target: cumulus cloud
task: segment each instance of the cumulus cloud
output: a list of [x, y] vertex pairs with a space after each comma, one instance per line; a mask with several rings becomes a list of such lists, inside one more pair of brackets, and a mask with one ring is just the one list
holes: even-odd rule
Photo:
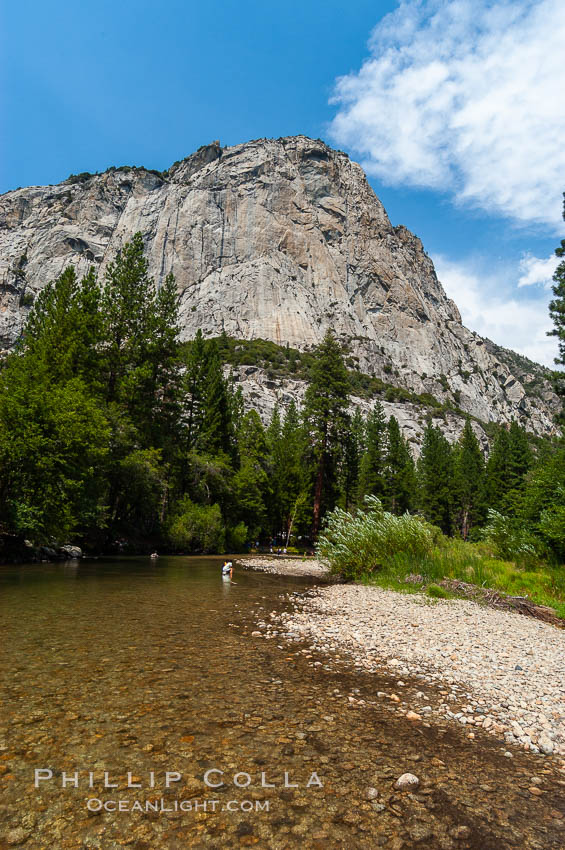
[[338, 79], [333, 100], [339, 108], [329, 130], [336, 142], [360, 154], [365, 170], [391, 185], [408, 185], [450, 192], [457, 200], [522, 222], [541, 223], [558, 231], [561, 225], [563, 177], [565, 170], [565, 131], [563, 49], [565, 42], [565, 4], [560, 0], [426, 0], [403, 0], [396, 11], [384, 17], [374, 30], [369, 45], [371, 55], [358, 71]]
[[554, 255], [546, 259], [543, 259], [527, 254], [520, 260], [520, 276], [518, 280], [518, 287], [537, 285], [541, 285], [545, 288], [549, 289], [553, 283], [552, 278], [558, 263], [558, 258]]
[[484, 275], [470, 266], [452, 261], [441, 255], [435, 255], [433, 259], [437, 274], [446, 292], [458, 304], [464, 325], [502, 346], [514, 350], [535, 361], [554, 369], [554, 359], [558, 353], [555, 338], [546, 336], [546, 332], [553, 327], [548, 311], [549, 292], [541, 298], [520, 300], [511, 294], [510, 285], [503, 275], [493, 276]]

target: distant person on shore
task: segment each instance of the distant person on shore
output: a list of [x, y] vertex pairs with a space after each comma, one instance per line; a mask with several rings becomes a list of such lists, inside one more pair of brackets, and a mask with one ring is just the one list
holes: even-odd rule
[[222, 568], [222, 577], [231, 579], [233, 574], [233, 563], [230, 561], [224, 561]]
[[155, 550], [150, 556], [151, 559], [157, 559], [159, 556], [157, 552]]

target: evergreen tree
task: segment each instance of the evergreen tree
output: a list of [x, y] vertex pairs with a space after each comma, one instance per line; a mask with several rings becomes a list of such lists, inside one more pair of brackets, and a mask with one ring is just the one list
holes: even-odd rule
[[346, 511], [358, 501], [359, 485], [361, 461], [365, 450], [365, 433], [364, 422], [360, 410], [356, 408], [354, 415], [349, 418], [344, 435], [344, 442], [342, 462], [342, 480], [343, 502]]
[[304, 418], [309, 434], [314, 477], [312, 535], [317, 536], [324, 510], [328, 506], [335, 504], [338, 461], [345, 431], [349, 392], [349, 381], [339, 344], [329, 329], [322, 342], [315, 350], [309, 377], [309, 383], [305, 397]]
[[358, 500], [361, 505], [365, 495], [374, 495], [382, 500], [385, 496], [386, 486], [386, 461], [387, 439], [387, 426], [384, 411], [380, 402], [376, 401], [366, 420], [365, 433], [365, 450], [361, 460], [360, 467]]
[[385, 504], [392, 513], [403, 514], [412, 507], [415, 484], [415, 472], [414, 463], [406, 442], [401, 433], [398, 422], [395, 417], [391, 416], [387, 425], [386, 443], [387, 447], [385, 462]]
[[226, 456], [234, 458], [235, 446], [232, 418], [232, 405], [228, 383], [224, 377], [217, 344], [214, 339], [206, 342], [206, 363], [204, 379], [203, 402], [203, 417], [197, 444], [198, 450], [213, 455], [222, 453]]
[[194, 447], [201, 431], [203, 422], [207, 366], [206, 347], [200, 328], [189, 345], [186, 358], [183, 388], [184, 403], [183, 408], [183, 444], [188, 452]]
[[518, 490], [522, 488], [525, 477], [532, 465], [532, 456], [527, 436], [525, 429], [519, 426], [517, 422], [513, 420], [508, 433], [508, 457], [507, 461], [508, 487], [509, 490]]
[[275, 536], [282, 532], [288, 544], [291, 533], [298, 528], [303, 530], [308, 517], [310, 508], [308, 471], [305, 467], [306, 443], [305, 433], [295, 403], [291, 401], [281, 424], [278, 409], [275, 410], [268, 434], [272, 460], [272, 479], [273, 501], [271, 530]]
[[565, 447], [562, 442], [558, 448], [544, 457], [531, 472], [525, 480], [518, 513], [519, 518], [527, 528], [531, 528], [549, 548], [554, 557], [558, 558], [561, 564], [565, 561]]
[[271, 500], [269, 513], [271, 520], [271, 532], [276, 535], [282, 527], [283, 517], [283, 509], [282, 505], [284, 497], [283, 486], [283, 477], [286, 464], [284, 454], [282, 440], [282, 424], [278, 405], [276, 403], [267, 432], [267, 439], [270, 451], [272, 479], [271, 484]]
[[137, 407], [137, 415], [147, 422], [146, 429], [149, 444], [171, 450], [177, 434], [180, 417], [181, 389], [179, 338], [180, 329], [178, 323], [178, 296], [174, 276], [169, 274], [155, 295], [148, 311], [148, 328], [149, 338], [145, 352], [143, 365], [146, 377], [142, 387], [140, 401], [144, 408]]
[[434, 427], [429, 423], [424, 432], [421, 454], [418, 465], [419, 492], [421, 507], [428, 521], [440, 527], [445, 534], [451, 534], [453, 529], [453, 497], [452, 490], [453, 468], [453, 454], [450, 444], [438, 428]]
[[107, 267], [101, 302], [101, 310], [104, 317], [104, 349], [107, 378], [107, 402], [125, 402], [131, 411], [139, 399], [147, 371], [143, 369], [150, 340], [151, 326], [151, 304], [155, 295], [154, 283], [148, 274], [148, 265], [144, 255], [142, 233], [136, 233], [131, 242], [127, 243], [112, 262]]
[[[565, 239], [562, 239], [559, 247], [556, 248], [555, 253], [558, 258], [562, 258], [555, 271], [553, 277], [554, 284], [552, 288], [554, 298], [549, 305], [549, 312], [555, 328], [547, 334], [558, 338], [558, 356], [554, 362], [559, 365], [565, 365]], [[555, 373], [555, 383], [556, 389], [560, 395], [565, 396], [565, 383], [563, 379], [563, 373]], [[565, 221], [565, 192], [564, 200], [563, 217]]]
[[264, 428], [256, 411], [251, 409], [243, 418], [238, 435], [239, 450], [241, 457], [241, 466], [234, 476], [233, 485], [235, 501], [239, 519], [245, 523], [253, 540], [265, 529], [267, 517], [267, 506], [270, 496], [270, 453]]
[[486, 495], [488, 507], [503, 513], [515, 514], [520, 498], [520, 493], [525, 483], [525, 478], [532, 464], [532, 457], [525, 430], [513, 421], [508, 429], [503, 426], [499, 428], [493, 443], [486, 467]]
[[504, 499], [509, 488], [508, 481], [509, 435], [505, 427], [500, 427], [497, 432], [490, 451], [486, 467], [486, 499], [488, 507], [501, 512]]
[[57, 382], [79, 377], [94, 388], [100, 386], [98, 345], [100, 340], [102, 323], [100, 308], [100, 291], [93, 268], [80, 283], [72, 266], [67, 268], [55, 282], [47, 285], [39, 294], [28, 317], [23, 338], [18, 350], [27, 354], [28, 369], [32, 362], [44, 369], [43, 375], [46, 380]]
[[469, 418], [467, 418], [460, 440], [454, 455], [454, 496], [456, 501], [457, 519], [458, 528], [463, 538], [467, 539], [472, 528], [482, 523], [486, 517], [485, 492], [485, 465], [481, 448], [471, 426]]

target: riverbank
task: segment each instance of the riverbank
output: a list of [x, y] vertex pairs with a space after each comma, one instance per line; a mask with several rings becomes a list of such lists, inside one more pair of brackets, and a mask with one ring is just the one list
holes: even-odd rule
[[309, 577], [317, 579], [330, 578], [329, 570], [315, 558], [298, 558], [281, 555], [282, 556], [258, 556], [238, 558], [237, 563], [249, 569], [279, 575]]
[[[342, 664], [370, 672], [386, 672], [396, 679], [393, 691], [380, 697], [406, 716], [407, 722], [418, 724], [438, 714], [464, 726], [471, 738], [478, 729], [498, 737], [506, 746], [516, 745], [536, 753], [565, 757], [565, 633], [548, 624], [507, 611], [496, 610], [459, 599], [433, 600], [419, 594], [408, 595], [376, 587], [352, 585], [340, 585], [314, 589], [305, 595], [292, 595], [293, 610], [259, 621], [259, 627], [266, 638], [281, 636], [308, 643], [310, 648], [329, 655], [329, 664]], [[403, 699], [403, 677], [416, 677], [422, 681], [422, 689], [410, 703]], [[426, 694], [426, 684], [440, 686], [429, 690], [440, 694], [437, 700]]]

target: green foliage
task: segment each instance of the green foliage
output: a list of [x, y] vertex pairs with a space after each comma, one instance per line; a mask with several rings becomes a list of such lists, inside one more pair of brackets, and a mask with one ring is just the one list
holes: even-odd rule
[[493, 510], [488, 510], [488, 522], [483, 531], [483, 539], [493, 545], [496, 556], [508, 560], [512, 560], [522, 565], [538, 563], [539, 557], [539, 545], [532, 534], [524, 528], [522, 523], [515, 519], [504, 516]]
[[322, 342], [317, 348], [311, 365], [304, 405], [304, 421], [308, 433], [309, 449], [314, 473], [312, 534], [317, 535], [322, 517], [330, 502], [335, 504], [337, 492], [337, 473], [340, 456], [343, 446], [348, 422], [347, 411], [349, 395], [349, 381], [340, 346], [332, 333], [328, 330]]
[[513, 421], [508, 431], [505, 427], [498, 428], [489, 457], [486, 468], [486, 499], [488, 504], [492, 509], [514, 514], [516, 502], [525, 483], [525, 477], [531, 467], [533, 460], [525, 430]]
[[385, 461], [385, 504], [394, 514], [402, 514], [407, 511], [413, 506], [415, 485], [415, 467], [407, 444], [400, 431], [399, 425], [395, 417], [391, 415], [387, 427], [387, 447]]
[[453, 494], [452, 490], [454, 472], [453, 453], [450, 445], [439, 429], [429, 424], [424, 433], [421, 456], [418, 465], [418, 475], [420, 499], [420, 505], [427, 520], [440, 528], [446, 534], [450, 534], [453, 526]]
[[96, 400], [91, 399], [83, 382], [77, 378], [52, 386], [41, 380], [38, 363], [30, 364], [26, 357], [13, 357], [1, 375], [0, 404], [0, 527], [40, 542], [67, 538], [105, 521], [102, 503], [103, 481], [101, 471], [106, 459], [109, 434], [108, 424]]
[[229, 527], [226, 532], [226, 545], [227, 551], [234, 553], [239, 553], [243, 551], [250, 537], [247, 526], [243, 522], [239, 522], [237, 525]]
[[199, 505], [192, 502], [186, 495], [178, 504], [171, 518], [168, 528], [168, 539], [175, 548], [191, 552], [207, 553], [224, 551], [225, 532], [220, 508], [217, 504], [211, 505]]
[[427, 595], [433, 598], [438, 598], [445, 599], [450, 598], [450, 594], [443, 588], [438, 585], [431, 583], [433, 584], [428, 585], [426, 589]]
[[[71, 266], [41, 291], [34, 303], [17, 349], [3, 361], [0, 377], [0, 531], [25, 534], [37, 543], [62, 541], [71, 537], [102, 550], [118, 538], [168, 540], [188, 549], [241, 548], [256, 538], [310, 546], [325, 513], [336, 508], [354, 509], [367, 496], [379, 497], [383, 515], [401, 518], [408, 510], [422, 513], [444, 531], [474, 538], [486, 520], [487, 506], [495, 509], [517, 527], [521, 524], [537, 552], [547, 550], [555, 560], [565, 558], [564, 453], [535, 444], [515, 422], [509, 428], [485, 427], [493, 442], [486, 469], [480, 447], [468, 420], [459, 444], [452, 449], [437, 428], [427, 427], [417, 477], [411, 453], [394, 416], [387, 423], [379, 397], [425, 405], [441, 418], [451, 406], [424, 393], [419, 396], [357, 371], [355, 357], [343, 350], [330, 332], [314, 351], [302, 352], [262, 340], [205, 339], [199, 331], [190, 343], [178, 344], [177, 288], [171, 274], [157, 284], [150, 278], [141, 234], [136, 234], [111, 263], [100, 281], [92, 268], [80, 281]], [[277, 409], [266, 431], [257, 413], [245, 409], [235, 375], [227, 376], [227, 366], [260, 365], [275, 379], [291, 375], [309, 382], [302, 411], [292, 402], [284, 414]], [[447, 568], [439, 529], [426, 525], [434, 550], [416, 557], [422, 573]], [[489, 523], [489, 547], [519, 560], [524, 554], [519, 545], [501, 543], [502, 530]], [[380, 571], [398, 571], [410, 556], [401, 548], [388, 553]], [[349, 411], [349, 393], [374, 400], [369, 417]], [[25, 274], [26, 255], [21, 256], [15, 271]], [[482, 569], [475, 557], [473, 576]]]
[[358, 500], [361, 504], [365, 495], [374, 495], [380, 498], [385, 497], [386, 487], [387, 428], [384, 411], [381, 404], [377, 400], [367, 417], [364, 436], [365, 448], [360, 461], [358, 493]]
[[241, 464], [233, 479], [233, 494], [237, 515], [249, 530], [251, 536], [254, 540], [265, 530], [267, 517], [267, 506], [270, 494], [269, 461], [269, 453], [266, 436], [260, 419], [256, 411], [251, 410], [244, 416], [239, 431], [238, 440], [241, 456]]
[[366, 510], [352, 514], [337, 508], [327, 515], [322, 533], [319, 538], [316, 549], [318, 557], [328, 563], [332, 572], [341, 574], [347, 579], [355, 579], [366, 573], [371, 573], [382, 568], [393, 555], [400, 551], [412, 558], [421, 558], [432, 550], [433, 536], [430, 528], [419, 519], [408, 514], [397, 516], [384, 510], [379, 499], [369, 495], [365, 499]]
[[[549, 312], [555, 328], [547, 334], [557, 338], [559, 355], [554, 361], [559, 365], [565, 365], [565, 238], [555, 250], [556, 256], [561, 259], [553, 276], [554, 284], [552, 288], [554, 298], [549, 305]], [[561, 395], [565, 395], [565, 384], [561, 374], [556, 374], [555, 379], [556, 389]], [[564, 201], [563, 216], [565, 220], [565, 192]]]
[[113, 526], [119, 526], [121, 533], [144, 531], [148, 535], [158, 528], [164, 497], [166, 493], [166, 470], [162, 467], [161, 451], [154, 448], [148, 449], [135, 449], [119, 461], [115, 481], [118, 485], [114, 505]]
[[[334, 571], [343, 573], [345, 577], [409, 593], [419, 592], [427, 584], [429, 595], [436, 598], [452, 596], [437, 584], [445, 579], [452, 579], [493, 589], [515, 596], [529, 596], [536, 604], [553, 606], [560, 617], [565, 618], [565, 571], [538, 563], [525, 569], [513, 561], [503, 560], [497, 555], [497, 546], [490, 543], [471, 544], [460, 539], [446, 537], [436, 528], [415, 517], [396, 517], [386, 513], [379, 524], [382, 507], [377, 510], [376, 522], [371, 516], [373, 509], [370, 504], [368, 514], [353, 514], [337, 509], [327, 516], [328, 530], [321, 535], [318, 546], [318, 555], [326, 558]], [[411, 526], [407, 535], [404, 524], [397, 525], [402, 519]], [[412, 581], [414, 575], [421, 576], [422, 583]]]
[[471, 426], [469, 418], [467, 418], [463, 432], [454, 453], [453, 502], [456, 514], [456, 521], [459, 532], [464, 539], [468, 539], [470, 532], [474, 527], [483, 523], [486, 509], [485, 496], [485, 465], [481, 448]]
[[526, 481], [518, 511], [519, 520], [541, 538], [549, 548], [555, 558], [565, 561], [565, 529], [564, 525], [565, 487], [565, 446], [561, 445], [557, 450], [544, 459], [529, 475]]

